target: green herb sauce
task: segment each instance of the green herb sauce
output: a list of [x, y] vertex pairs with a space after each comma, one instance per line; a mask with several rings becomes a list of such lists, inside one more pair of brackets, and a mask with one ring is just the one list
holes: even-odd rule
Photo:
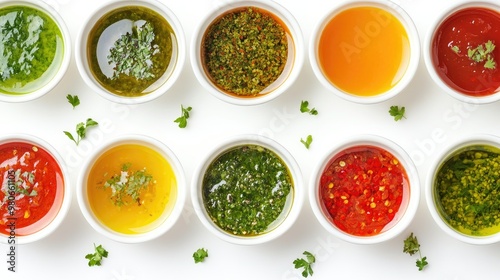
[[204, 176], [203, 185], [203, 195], [205, 207], [213, 222], [222, 229], [232, 234], [244, 236], [252, 236], [261, 234], [271, 230], [278, 225], [281, 215], [286, 215], [285, 208], [290, 205], [293, 194], [293, 181], [288, 169], [282, 160], [273, 152], [263, 147], [255, 145], [246, 145], [236, 147], [225, 152], [210, 164]]
[[460, 151], [455, 154], [440, 167], [435, 182], [437, 203], [442, 215], [447, 221], [450, 226], [463, 233], [473, 235], [481, 236], [494, 234], [500, 231], [500, 150], [490, 146], [480, 146], [478, 145], [469, 147]]
[[293, 47], [291, 36], [283, 23], [274, 15], [264, 10], [252, 7], [246, 7], [230, 11], [216, 19], [208, 28], [202, 43], [202, 57], [205, 70], [214, 84], [226, 93], [242, 97], [251, 97], [268, 93], [278, 86], [282, 81], [285, 67], [291, 64], [291, 58]]
[[177, 43], [175, 35], [171, 26], [160, 14], [146, 7], [128, 6], [116, 9], [103, 16], [95, 25], [89, 34], [87, 50], [89, 66], [94, 76], [101, 85], [112, 93], [122, 96], [132, 97], [145, 95], [160, 87], [170, 76], [176, 61], [177, 49]]
[[26, 94], [40, 89], [50, 81], [56, 73], [61, 64], [64, 52], [64, 45], [61, 30], [52, 18], [40, 10], [26, 6], [10, 6], [0, 9], [0, 93], [17, 95], [22, 94]]

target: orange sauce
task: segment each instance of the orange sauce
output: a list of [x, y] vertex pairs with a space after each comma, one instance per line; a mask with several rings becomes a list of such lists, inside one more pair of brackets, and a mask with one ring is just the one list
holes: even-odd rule
[[326, 25], [320, 37], [318, 51], [320, 67], [329, 81], [342, 91], [359, 96], [374, 96], [388, 91], [400, 81], [408, 66], [410, 47], [407, 33], [401, 22], [391, 13], [377, 7], [354, 7], [341, 12], [333, 17]]

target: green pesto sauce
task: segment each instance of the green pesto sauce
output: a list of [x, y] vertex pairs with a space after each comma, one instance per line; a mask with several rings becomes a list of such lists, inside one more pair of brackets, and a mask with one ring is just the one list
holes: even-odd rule
[[288, 60], [289, 44], [290, 37], [284, 26], [275, 16], [268, 12], [254, 7], [245, 7], [228, 12], [217, 19], [207, 28], [202, 44], [202, 54], [205, 70], [214, 84], [222, 90], [230, 94], [243, 97], [250, 97], [267, 93], [272, 90], [273, 83], [277, 82], [284, 70]]
[[95, 78], [104, 88], [117, 95], [129, 97], [141, 96], [149, 93], [157, 89], [169, 78], [176, 60], [177, 48], [177, 43], [175, 35], [171, 26], [160, 14], [146, 7], [131, 6], [116, 9], [103, 16], [95, 25], [89, 33], [87, 49], [89, 66]]
[[491, 235], [500, 231], [500, 150], [490, 146], [475, 145], [462, 150], [456, 153], [440, 167], [435, 181], [436, 191], [435, 193], [441, 214], [451, 226], [462, 233], [479, 236]]
[[17, 95], [29, 93], [38, 90], [49, 82], [58, 70], [61, 64], [64, 51], [63, 49], [64, 45], [61, 31], [53, 19], [43, 12], [37, 9], [26, 6], [10, 6], [0, 9], [0, 93]]
[[279, 223], [280, 215], [286, 215], [285, 207], [289, 205], [293, 194], [293, 185], [292, 178], [284, 162], [273, 152], [263, 147], [255, 145], [246, 145], [236, 147], [225, 152], [210, 164], [204, 176], [203, 185], [203, 196], [205, 207], [213, 222], [225, 231], [235, 235], [246, 236], [252, 236], [261, 234], [271, 230]]

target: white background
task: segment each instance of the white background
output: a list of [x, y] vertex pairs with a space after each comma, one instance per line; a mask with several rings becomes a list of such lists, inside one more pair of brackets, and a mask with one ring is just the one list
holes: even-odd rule
[[[148, 134], [165, 143], [175, 152], [183, 165], [189, 184], [194, 170], [209, 149], [226, 137], [242, 133], [252, 133], [270, 136], [288, 149], [300, 164], [304, 178], [303, 187], [307, 189], [312, 169], [328, 150], [345, 137], [366, 133], [381, 135], [399, 143], [412, 157], [417, 165], [423, 189], [430, 162], [457, 136], [478, 133], [500, 134], [498, 116], [500, 103], [478, 106], [464, 104], [449, 97], [432, 82], [421, 59], [416, 77], [403, 93], [389, 101], [374, 105], [360, 105], [347, 102], [326, 91], [315, 78], [307, 58], [299, 78], [290, 90], [268, 104], [251, 107], [240, 107], [219, 101], [200, 86], [195, 78], [188, 57], [180, 78], [170, 91], [157, 100], [138, 106], [128, 106], [111, 103], [90, 90], [81, 80], [73, 58], [65, 78], [51, 93], [37, 100], [21, 104], [0, 103], [0, 136], [16, 133], [30, 133], [50, 142], [66, 161], [73, 190], [84, 158], [105, 141], [115, 136], [130, 133]], [[363, 246], [343, 242], [331, 236], [316, 220], [306, 199], [300, 217], [291, 229], [279, 239], [263, 245], [247, 247], [230, 244], [216, 238], [203, 227], [194, 213], [189, 194], [183, 214], [171, 231], [148, 243], [131, 245], [114, 242], [96, 233], [83, 218], [75, 198], [66, 219], [54, 234], [39, 242], [18, 247], [18, 273], [7, 272], [6, 257], [0, 257], [0, 279], [202, 279], [302, 279], [300, 271], [293, 268], [292, 262], [306, 250], [316, 254], [313, 279], [494, 279], [500, 274], [500, 245], [474, 246], [454, 240], [439, 229], [430, 216], [422, 191], [422, 199], [414, 220], [403, 234], [382, 244]], [[189, 45], [196, 25], [206, 12], [228, 0], [162, 0], [180, 19]], [[338, 1], [313, 0], [301, 1], [278, 0], [295, 16], [301, 27], [307, 46], [316, 21]], [[456, 0], [396, 0], [413, 19], [422, 39], [428, 31], [429, 25], [442, 10], [453, 4]], [[65, 19], [74, 41], [85, 19], [103, 1], [47, 0]], [[429, 265], [424, 271], [418, 271], [414, 257], [403, 253], [403, 241], [411, 232], [418, 236], [423, 254], [428, 257]], [[102, 124], [92, 130], [78, 148], [63, 134], [63, 130], [73, 131], [76, 124], [90, 117]], [[88, 267], [85, 255], [93, 251], [93, 243], [102, 244], [110, 253], [101, 267]], [[180, 104], [194, 107], [186, 129], [181, 129], [172, 121], [180, 115]], [[388, 113], [390, 105], [406, 106], [406, 118], [396, 123]], [[308, 100], [319, 112], [318, 116], [302, 115], [299, 110], [301, 100]], [[194, 264], [192, 253], [200, 247], [208, 248], [209, 256], [204, 263]], [[65, 99], [67, 94], [78, 94], [82, 103], [74, 111]], [[314, 139], [309, 151], [299, 142], [310, 133]], [[7, 255], [7, 245], [0, 245], [0, 254]]]

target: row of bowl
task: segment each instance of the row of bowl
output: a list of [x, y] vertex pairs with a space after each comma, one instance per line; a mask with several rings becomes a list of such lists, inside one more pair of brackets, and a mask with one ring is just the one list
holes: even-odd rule
[[[196, 29], [191, 43], [190, 58], [195, 75], [205, 89], [221, 100], [237, 105], [254, 105], [272, 100], [287, 90], [299, 76], [304, 60], [304, 45], [300, 26], [293, 16], [282, 6], [272, 1], [241, 1], [230, 2], [210, 12]], [[91, 89], [110, 101], [128, 104], [142, 103], [153, 100], [168, 91], [180, 75], [186, 56], [186, 42], [181, 24], [174, 14], [163, 4], [155, 0], [123, 1], [114, 0], [102, 5], [86, 21], [76, 39], [75, 50], [76, 63], [82, 78]], [[342, 2], [325, 14], [318, 23], [310, 40], [309, 57], [312, 68], [319, 81], [327, 88], [342, 98], [355, 102], [367, 104], [385, 101], [401, 92], [413, 79], [420, 60], [420, 42], [416, 27], [408, 14], [395, 3], [385, 0], [357, 0]], [[443, 90], [459, 100], [476, 104], [493, 102], [500, 98], [500, 72], [496, 66], [500, 56], [500, 48], [494, 48], [500, 41], [500, 6], [493, 0], [478, 1], [461, 1], [435, 19], [423, 45], [423, 55], [430, 76]], [[6, 33], [9, 40], [4, 47], [10, 54], [0, 81], [0, 100], [12, 102], [28, 101], [48, 93], [62, 78], [70, 60], [70, 35], [61, 17], [49, 6], [38, 0], [4, 1], [0, 7], [0, 17], [5, 18], [3, 29], [16, 24], [20, 26]], [[55, 26], [26, 39], [26, 44], [14, 44], [15, 40], [23, 40], [16, 34], [30, 31], [22, 27], [30, 13]], [[53, 43], [40, 45], [34, 38], [38, 37]], [[50, 64], [37, 63], [38, 59]]]
[[[215, 235], [228, 242], [247, 245], [263, 243], [275, 239], [290, 229], [299, 216], [307, 193], [314, 214], [324, 228], [340, 239], [357, 244], [372, 244], [386, 241], [397, 236], [407, 228], [412, 221], [419, 205], [421, 188], [416, 168], [407, 153], [394, 142], [376, 135], [360, 135], [336, 144], [317, 164], [309, 181], [309, 186], [304, 186], [300, 168], [290, 153], [276, 141], [257, 135], [240, 135], [229, 138], [213, 148], [202, 160], [193, 174], [190, 191], [194, 210], [204, 226]], [[76, 194], [80, 209], [87, 222], [99, 233], [111, 239], [126, 243], [144, 242], [159, 237], [174, 226], [185, 207], [185, 200], [189, 189], [181, 163], [176, 156], [165, 144], [150, 137], [139, 135], [125, 135], [116, 138], [99, 147], [85, 162], [77, 179]], [[500, 209], [498, 205], [500, 193], [500, 138], [489, 135], [476, 135], [458, 141], [439, 156], [433, 164], [425, 182], [425, 192], [427, 204], [434, 220], [445, 232], [462, 241], [474, 244], [487, 244], [500, 241]], [[1, 242], [11, 244], [24, 244], [40, 240], [55, 231], [64, 219], [70, 207], [72, 192], [64, 164], [57, 152], [43, 140], [31, 135], [14, 135], [0, 139], [0, 164], [3, 181], [0, 196], [0, 230]]]

